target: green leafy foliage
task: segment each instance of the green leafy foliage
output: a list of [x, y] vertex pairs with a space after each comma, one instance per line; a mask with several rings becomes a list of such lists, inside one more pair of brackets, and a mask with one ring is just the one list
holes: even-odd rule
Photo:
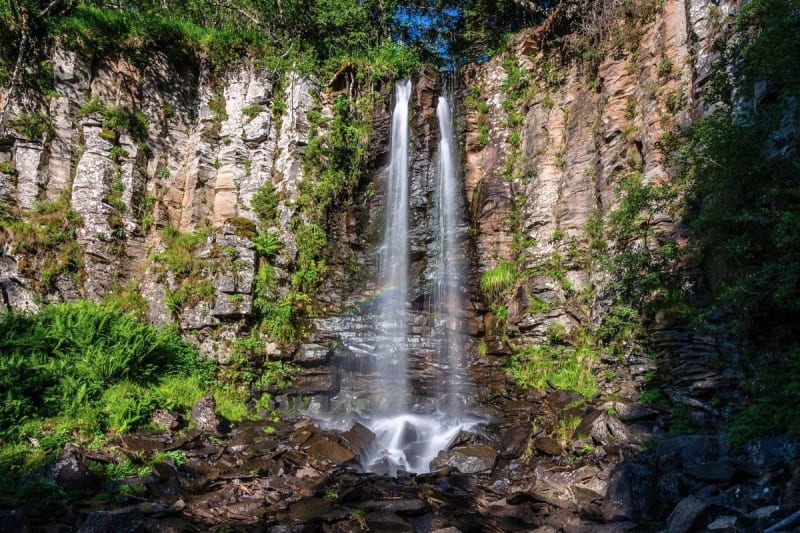
[[167, 271], [171, 271], [176, 277], [176, 287], [166, 293], [165, 304], [173, 314], [178, 314], [186, 304], [195, 303], [202, 298], [210, 297], [213, 291], [206, 290], [204, 273], [209, 265], [207, 261], [197, 256], [196, 252], [202, 244], [206, 242], [210, 233], [210, 228], [205, 227], [192, 232], [182, 232], [169, 225], [164, 227], [163, 234], [164, 250], [151, 254], [151, 258], [160, 268], [160, 274], [165, 275]]
[[619, 188], [621, 199], [616, 209], [609, 213], [607, 235], [615, 242], [608, 254], [601, 257], [604, 266], [613, 276], [612, 286], [618, 298], [623, 305], [636, 309], [640, 314], [660, 312], [679, 314], [685, 310], [685, 300], [681, 285], [679, 263], [681, 253], [671, 236], [654, 232], [652, 223], [656, 215], [674, 212], [678, 203], [680, 187], [679, 182], [665, 183], [645, 183], [638, 172], [633, 172], [621, 181]]
[[[0, 477], [19, 472], [59, 450], [65, 441], [78, 435], [89, 440], [104, 431], [127, 431], [147, 424], [154, 408], [161, 406], [186, 408], [208, 387], [213, 377], [213, 364], [204, 360], [171, 329], [157, 329], [111, 307], [84, 302], [46, 306], [37, 314], [6, 313], [0, 319], [0, 388], [3, 400], [0, 404], [0, 437], [3, 443], [0, 454]], [[13, 462], [17, 450], [26, 450], [39, 458], [35, 461]], [[40, 448], [33, 453], [28, 447], [27, 438], [35, 438]]]
[[587, 397], [597, 392], [597, 385], [592, 369], [599, 352], [594, 345], [592, 337], [583, 333], [573, 342], [569, 341], [565, 344], [555, 344], [561, 340], [562, 334], [548, 343], [524, 348], [513, 355], [509, 369], [510, 374], [518, 385], [524, 388], [533, 387], [544, 389], [551, 385], [559, 389], [573, 390]]
[[515, 264], [510, 261], [502, 261], [495, 267], [486, 271], [482, 276], [480, 282], [481, 289], [490, 299], [496, 299], [500, 297], [514, 286], [520, 274]]
[[717, 102], [714, 112], [664, 140], [672, 162], [687, 184], [688, 209], [686, 217], [713, 294], [713, 305], [726, 311], [734, 320], [746, 342], [752, 385], [743, 389], [747, 402], [730, 418], [730, 437], [737, 443], [773, 433], [800, 433], [800, 428], [787, 407], [800, 400], [800, 352], [797, 325], [800, 321], [800, 189], [797, 178], [800, 166], [798, 118], [800, 114], [800, 74], [792, 62], [800, 51], [800, 13], [792, 0], [754, 0], [743, 6], [736, 21], [736, 36], [727, 43], [705, 95], [708, 100]]
[[269, 257], [276, 253], [282, 246], [279, 236], [275, 233], [268, 232], [264, 232], [256, 235], [253, 240], [253, 244], [257, 252], [264, 257]]
[[13, 119], [9, 123], [10, 127], [22, 135], [28, 140], [37, 141], [41, 141], [44, 136], [52, 133], [52, 125], [49, 117], [38, 111], [31, 113], [24, 113]]
[[101, 136], [105, 137], [113, 143], [118, 139], [120, 133], [124, 131], [129, 133], [134, 140], [139, 141], [144, 141], [147, 137], [149, 122], [147, 118], [142, 112], [132, 110], [126, 107], [108, 108], [97, 98], [92, 98], [81, 104], [80, 113], [83, 116], [94, 113], [100, 114], [103, 118], [102, 124], [105, 133], [101, 132]]
[[768, 435], [778, 433], [787, 433], [800, 434], [800, 422], [788, 406], [795, 405], [800, 399], [800, 348], [795, 346], [770, 367], [764, 369], [747, 392], [752, 400], [741, 408], [731, 417], [729, 427], [729, 438], [736, 443], [744, 443]]
[[65, 195], [55, 201], [37, 202], [32, 210], [20, 213], [18, 209], [9, 209], [5, 216], [0, 218], [0, 234], [5, 234], [9, 242], [14, 242], [14, 253], [22, 256], [22, 260], [18, 262], [18, 268], [22, 274], [33, 279], [36, 287], [43, 292], [48, 292], [52, 289], [57, 278], [65, 274], [77, 277], [83, 264], [83, 252], [76, 240], [76, 226], [81, 222], [78, 214], [72, 210], [68, 197]]

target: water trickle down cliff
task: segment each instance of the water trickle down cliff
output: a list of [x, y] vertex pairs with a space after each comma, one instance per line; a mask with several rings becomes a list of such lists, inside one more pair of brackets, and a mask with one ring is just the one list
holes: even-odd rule
[[[468, 343], [463, 327], [463, 304], [466, 287], [463, 282], [465, 263], [465, 229], [463, 219], [463, 191], [458, 171], [453, 120], [452, 79], [437, 100], [436, 112], [439, 135], [429, 226], [429, 261], [421, 281], [429, 288], [428, 305], [419, 311], [426, 313], [430, 329], [422, 340], [432, 345], [433, 351], [427, 360], [429, 368], [422, 369], [436, 376], [429, 390], [408, 390], [407, 339], [397, 335], [398, 330], [406, 334], [405, 321], [387, 321], [386, 317], [405, 317], [408, 294], [407, 267], [408, 255], [407, 133], [408, 81], [399, 82], [393, 124], [391, 159], [388, 174], [386, 228], [381, 255], [390, 261], [381, 263], [384, 286], [390, 279], [392, 291], [380, 300], [382, 304], [377, 358], [380, 381], [383, 387], [385, 404], [378, 408], [378, 413], [392, 415], [379, 417], [370, 422], [379, 444], [375, 454], [367, 461], [375, 463], [369, 468], [394, 473], [398, 467], [415, 472], [427, 472], [430, 461], [464, 426], [462, 422], [466, 401], [464, 390], [468, 380], [464, 363]], [[426, 401], [418, 399], [411, 410], [406, 402], [407, 391], [412, 398], [427, 397]]]
[[397, 83], [395, 94], [390, 151], [390, 162], [386, 174], [386, 197], [387, 201], [383, 242], [379, 251], [380, 259], [379, 285], [382, 292], [378, 298], [380, 313], [378, 321], [379, 335], [376, 354], [380, 387], [384, 394], [381, 405], [376, 407], [378, 412], [386, 414], [399, 414], [407, 411], [407, 358], [408, 312], [407, 308], [409, 256], [408, 232], [409, 228], [408, 212], [409, 178], [408, 174], [409, 156], [408, 108], [411, 91], [411, 80], [404, 80]]

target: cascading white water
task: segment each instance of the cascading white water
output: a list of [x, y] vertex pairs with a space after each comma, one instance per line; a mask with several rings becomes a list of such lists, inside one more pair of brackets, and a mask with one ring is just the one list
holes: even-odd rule
[[449, 398], [447, 405], [439, 405], [440, 411], [433, 416], [409, 413], [407, 384], [409, 269], [409, 152], [408, 110], [411, 83], [406, 79], [396, 85], [390, 151], [391, 155], [386, 191], [386, 227], [380, 255], [380, 278], [384, 291], [381, 302], [378, 368], [382, 386], [383, 400], [377, 417], [369, 424], [378, 441], [374, 456], [368, 459], [369, 469], [395, 474], [398, 469], [414, 472], [427, 472], [431, 461], [460, 431], [474, 423], [464, 420], [460, 397], [465, 346], [461, 315], [463, 311], [463, 277], [464, 235], [463, 206], [457, 171], [453, 122], [453, 101], [449, 91], [438, 100], [437, 113], [441, 136], [438, 151], [439, 160], [433, 219], [437, 251], [432, 255], [434, 277], [432, 291], [433, 335], [437, 347], [436, 362], [445, 372], [444, 385], [438, 393]]
[[445, 385], [440, 392], [447, 395], [447, 408], [450, 415], [459, 416], [463, 410], [462, 391], [465, 342], [463, 314], [464, 307], [463, 268], [466, 228], [463, 215], [463, 205], [460, 182], [458, 178], [453, 121], [453, 98], [449, 77], [445, 83], [444, 93], [438, 98], [437, 115], [440, 132], [438, 152], [437, 192], [434, 213], [438, 231], [437, 236], [432, 299], [433, 317], [433, 335], [437, 341], [438, 361], [445, 370]]
[[386, 196], [386, 221], [384, 238], [380, 252], [380, 282], [384, 291], [380, 300], [381, 309], [379, 321], [381, 332], [381, 341], [378, 346], [378, 370], [384, 395], [380, 412], [387, 415], [407, 412], [407, 309], [409, 254], [408, 232], [409, 233], [409, 103], [411, 92], [411, 80], [404, 80], [397, 83], [395, 90], [395, 103], [393, 112], [390, 150], [391, 156], [387, 179]]

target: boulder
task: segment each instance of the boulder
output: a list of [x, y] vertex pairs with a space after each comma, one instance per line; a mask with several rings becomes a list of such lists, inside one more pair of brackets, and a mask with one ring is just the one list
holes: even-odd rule
[[395, 513], [385, 512], [374, 512], [367, 515], [366, 520], [368, 527], [373, 531], [378, 531], [390, 533], [398, 533], [413, 532], [414, 530], [410, 523], [405, 520]]
[[446, 466], [455, 469], [464, 474], [473, 474], [490, 473], [494, 467], [497, 457], [497, 452], [492, 448], [486, 445], [479, 444], [477, 445], [455, 448], [448, 451], [442, 451], [431, 463], [431, 470], [436, 470]]
[[595, 443], [603, 446], [624, 441], [632, 440], [633, 437], [624, 424], [616, 416], [612, 415], [605, 411], [595, 410], [585, 416], [572, 435], [577, 436], [583, 436], [590, 437]]
[[706, 482], [718, 484], [727, 483], [733, 479], [737, 472], [737, 468], [729, 458], [722, 458], [716, 461], [694, 465], [690, 463], [687, 465], [686, 474], [694, 479]]
[[353, 452], [340, 444], [324, 436], [320, 436], [310, 442], [306, 449], [309, 456], [309, 462], [316, 466], [338, 466], [355, 460], [356, 456]]
[[524, 452], [531, 434], [530, 424], [516, 425], [505, 432], [499, 441], [502, 447], [500, 456], [505, 459], [513, 459], [518, 457]]
[[650, 465], [626, 461], [619, 464], [612, 473], [609, 481], [605, 499], [602, 506], [603, 518], [609, 521], [630, 520], [637, 521], [648, 516], [648, 512], [653, 503], [655, 483], [655, 471]]
[[677, 505], [668, 518], [668, 533], [686, 533], [703, 530], [706, 527], [711, 509], [711, 505], [703, 501], [692, 495], [685, 498]]
[[96, 476], [90, 471], [85, 461], [80, 460], [76, 453], [69, 446], [61, 458], [49, 467], [49, 476], [60, 488], [76, 492], [83, 492], [91, 490], [96, 487], [98, 480]]
[[348, 445], [349, 449], [362, 460], [367, 457], [374, 446], [376, 442], [376, 436], [372, 431], [360, 423], [356, 423], [350, 430], [343, 434], [343, 438]]
[[536, 450], [545, 454], [556, 456], [562, 453], [563, 449], [558, 440], [551, 437], [539, 437], [533, 440], [533, 445]]
[[155, 520], [148, 518], [136, 507], [129, 507], [127, 508], [118, 509], [107, 511], [96, 511], [89, 513], [83, 525], [78, 529], [78, 533], [138, 533], [142, 531], [158, 531], [159, 527]]
[[660, 440], [656, 453], [659, 470], [666, 472], [680, 470], [688, 463], [701, 464], [715, 460], [719, 453], [719, 442], [715, 437], [700, 435], [683, 435]]
[[213, 397], [208, 396], [200, 399], [192, 408], [191, 415], [198, 429], [202, 431], [218, 434], [226, 428], [224, 422], [219, 416], [216, 411], [216, 403]]
[[170, 430], [176, 430], [180, 425], [181, 417], [179, 413], [162, 409], [158, 409], [153, 414], [153, 423], [158, 426]]

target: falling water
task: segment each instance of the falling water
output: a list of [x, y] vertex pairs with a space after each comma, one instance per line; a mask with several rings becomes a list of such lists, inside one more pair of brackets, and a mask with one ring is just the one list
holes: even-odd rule
[[381, 301], [381, 311], [379, 320], [382, 336], [378, 349], [378, 368], [383, 394], [382, 414], [394, 414], [405, 413], [407, 409], [407, 309], [409, 254], [408, 234], [409, 230], [409, 102], [411, 91], [411, 80], [404, 80], [397, 83], [395, 90], [395, 103], [393, 113], [390, 150], [391, 156], [387, 179], [386, 196], [386, 221], [384, 238], [380, 252], [380, 282], [385, 291]]
[[436, 243], [432, 259], [433, 281], [432, 293], [433, 335], [437, 349], [436, 364], [444, 370], [443, 386], [436, 392], [448, 398], [447, 405], [438, 404], [438, 413], [423, 415], [410, 412], [407, 385], [409, 269], [409, 185], [408, 107], [412, 84], [408, 80], [398, 83], [395, 95], [386, 199], [387, 208], [385, 234], [380, 253], [380, 280], [385, 290], [378, 324], [381, 330], [381, 340], [378, 344], [378, 369], [383, 400], [378, 415], [369, 425], [376, 435], [378, 445], [367, 463], [370, 470], [395, 474], [398, 469], [414, 472], [427, 472], [432, 459], [454, 439], [461, 429], [471, 426], [473, 422], [464, 420], [460, 397], [465, 343], [462, 324], [463, 302], [462, 289], [465, 226], [462, 215], [463, 206], [457, 172], [451, 95], [449, 90], [439, 100], [437, 110], [441, 135], [434, 210], [432, 222]]
[[458, 178], [453, 121], [453, 100], [450, 79], [445, 79], [445, 93], [438, 98], [437, 115], [440, 132], [438, 152], [437, 190], [434, 213], [437, 233], [436, 254], [434, 258], [434, 283], [432, 297], [434, 336], [437, 342], [437, 360], [445, 370], [444, 386], [440, 392], [446, 394], [449, 414], [458, 416], [463, 410], [461, 385], [463, 381], [463, 357], [466, 344], [462, 317], [464, 307], [463, 268], [466, 228], [463, 217], [463, 206], [460, 183]]

